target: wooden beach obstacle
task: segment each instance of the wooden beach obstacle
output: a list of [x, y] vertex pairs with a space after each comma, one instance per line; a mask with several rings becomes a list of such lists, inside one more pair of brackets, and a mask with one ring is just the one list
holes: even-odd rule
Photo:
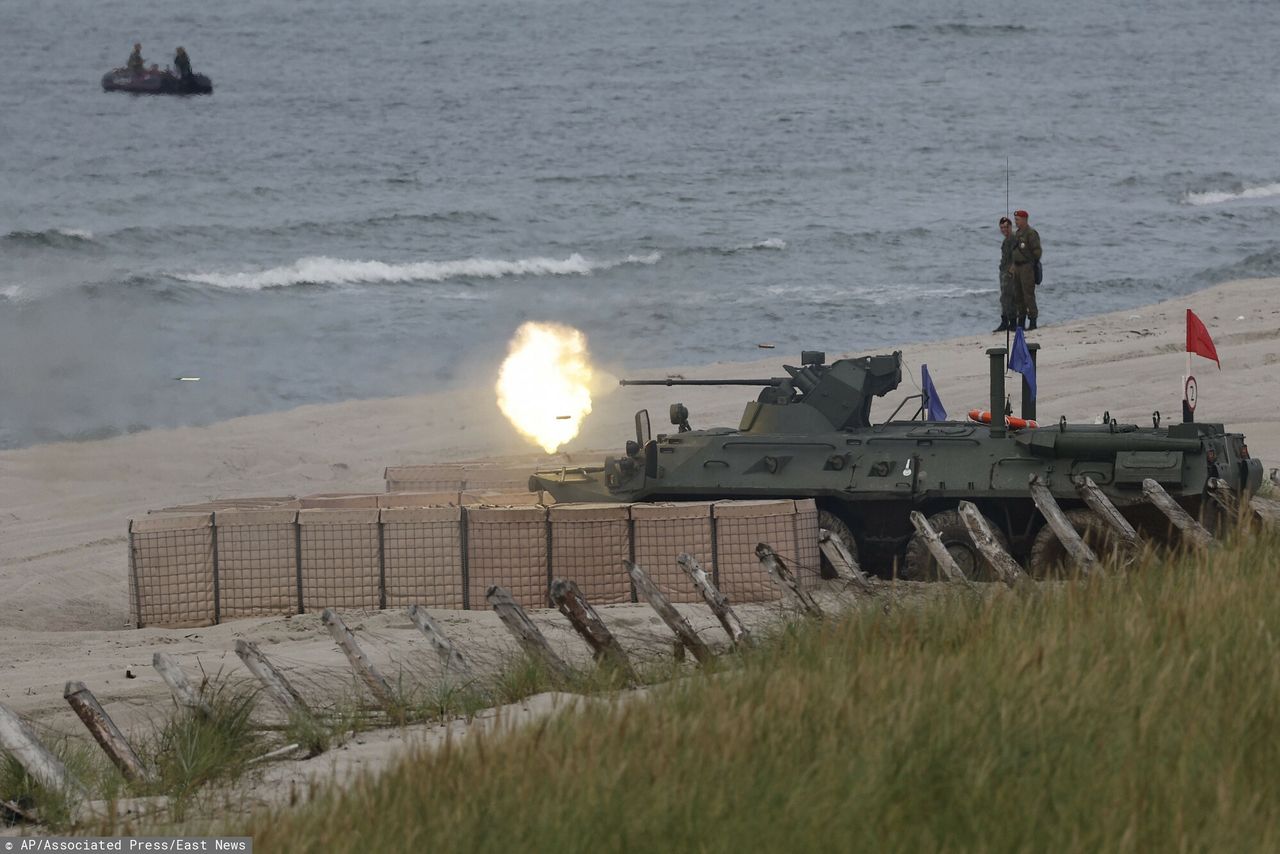
[[988, 522], [975, 505], [967, 501], [961, 501], [958, 506], [958, 512], [976, 548], [993, 569], [999, 578], [1011, 587], [1028, 578], [1024, 570], [1001, 544], [991, 529]]
[[1214, 537], [1183, 508], [1175, 502], [1158, 482], [1151, 478], [1143, 479], [1143, 493], [1154, 506], [1162, 512], [1174, 527], [1178, 529], [1184, 543], [1199, 549], [1209, 549], [1214, 543]]
[[595, 610], [586, 599], [574, 581], [558, 578], [553, 581], [550, 590], [551, 600], [590, 647], [597, 662], [606, 662], [613, 666], [630, 685], [639, 684], [639, 679], [621, 646]]
[[69, 680], [64, 687], [64, 698], [108, 757], [128, 781], [136, 783], [149, 783], [154, 781], [154, 776], [138, 756], [126, 738], [83, 682]]
[[153, 667], [165, 682], [178, 705], [206, 718], [212, 717], [213, 711], [209, 703], [191, 683], [184, 672], [173, 657], [163, 652], [156, 652], [153, 656]]
[[1236, 495], [1228, 482], [1220, 478], [1209, 478], [1207, 482], [1208, 492], [1211, 498], [1224, 513], [1234, 521], [1238, 517], [1240, 508]]
[[1076, 476], [1072, 480], [1079, 496], [1086, 505], [1102, 522], [1107, 528], [1120, 538], [1131, 558], [1141, 548], [1141, 541], [1135, 529], [1091, 478], [1087, 476]]
[[367, 685], [375, 697], [386, 709], [396, 706], [395, 693], [390, 683], [378, 670], [359, 646], [353, 634], [339, 615], [331, 609], [326, 608], [321, 614], [321, 621], [326, 627], [346, 657], [356, 675]]
[[948, 551], [940, 536], [929, 523], [926, 517], [918, 511], [911, 511], [910, 519], [913, 526], [923, 539], [930, 554], [938, 565], [940, 574], [949, 581], [956, 582], [963, 582], [972, 585], [955, 560], [953, 555]]
[[256, 644], [238, 638], [235, 643], [235, 652], [245, 666], [261, 683], [266, 693], [281, 709], [290, 718], [297, 716], [311, 717], [311, 712], [299, 692], [291, 685], [287, 679], [259, 649]]
[[410, 619], [423, 635], [427, 637], [443, 664], [446, 674], [454, 673], [470, 679], [474, 676], [471, 666], [446, 636], [427, 612], [425, 607], [414, 604], [407, 609]]
[[820, 528], [819, 533], [819, 546], [821, 554], [825, 557], [834, 569], [838, 579], [848, 584], [854, 584], [866, 591], [871, 591], [871, 583], [843, 540], [835, 536], [825, 528]]
[[812, 595], [807, 591], [801, 589], [794, 575], [784, 561], [768, 544], [758, 543], [755, 550], [758, 560], [773, 581], [782, 591], [784, 596], [794, 602], [803, 613], [810, 617], [820, 619], [824, 616], [822, 610]]
[[730, 606], [728, 598], [718, 589], [696, 558], [686, 552], [677, 556], [677, 563], [689, 576], [695, 587], [702, 596], [728, 635], [732, 644], [737, 648], [748, 645], [752, 642], [750, 633], [737, 615]]
[[643, 597], [675, 635], [682, 650], [686, 649], [703, 665], [708, 664], [713, 658], [711, 651], [688, 622], [662, 593], [643, 568], [629, 560], [623, 563], [639, 595]]
[[9, 753], [38, 784], [49, 790], [65, 792], [81, 798], [87, 798], [87, 793], [83, 786], [71, 776], [62, 761], [42, 744], [25, 721], [6, 705], [0, 703], [0, 748]]
[[565, 683], [572, 681], [573, 671], [563, 659], [552, 650], [546, 639], [524, 610], [514, 599], [509, 591], [502, 587], [496, 585], [488, 588], [486, 595], [487, 600], [503, 624], [514, 637], [522, 648], [533, 658], [543, 663], [554, 676]]
[[1078, 571], [1085, 577], [1101, 568], [1098, 558], [1076, 530], [1072, 522], [1061, 509], [1050, 490], [1037, 473], [1032, 473], [1029, 477], [1029, 488], [1033, 501], [1046, 520], [1053, 533], [1066, 551]]

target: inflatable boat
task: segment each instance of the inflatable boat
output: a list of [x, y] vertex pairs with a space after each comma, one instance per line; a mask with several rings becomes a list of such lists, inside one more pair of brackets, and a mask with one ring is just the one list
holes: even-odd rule
[[213, 88], [210, 79], [203, 74], [196, 73], [185, 79], [167, 70], [163, 71], [156, 69], [134, 73], [126, 69], [116, 69], [106, 73], [101, 80], [103, 89], [107, 92], [119, 91], [140, 94], [168, 94], [177, 95], [212, 94]]

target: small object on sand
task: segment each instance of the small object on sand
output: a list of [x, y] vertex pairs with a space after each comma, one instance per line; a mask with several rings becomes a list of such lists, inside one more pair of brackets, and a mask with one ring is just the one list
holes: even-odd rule
[[181, 377], [174, 378], [178, 381], [187, 382], [196, 382], [200, 381], [201, 377], [195, 377], [181, 376]]
[[554, 417], [557, 420], [569, 420], [573, 417], [570, 415], [559, 415]]
[[1245, 320], [1245, 315], [1241, 315], [1236, 318], [1237, 321], [1241, 321]]
[[136, 678], [136, 674], [130, 669], [127, 669], [125, 675], [126, 679], [132, 679]]
[[774, 349], [775, 345], [771, 343], [759, 343], [755, 346], [760, 349]]

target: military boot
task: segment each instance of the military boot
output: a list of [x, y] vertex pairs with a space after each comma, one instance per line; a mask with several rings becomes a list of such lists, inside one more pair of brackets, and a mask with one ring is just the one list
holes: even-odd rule
[[1020, 327], [1024, 329], [1026, 328], [1026, 315], [1020, 315], [1016, 320], [1016, 328]]
[[1008, 317], [1002, 315], [1000, 325], [992, 331], [996, 333], [1011, 329]]
[[1037, 318], [1031, 317], [1029, 320], [1029, 325], [1027, 328], [1028, 331], [1035, 330], [1037, 327]]

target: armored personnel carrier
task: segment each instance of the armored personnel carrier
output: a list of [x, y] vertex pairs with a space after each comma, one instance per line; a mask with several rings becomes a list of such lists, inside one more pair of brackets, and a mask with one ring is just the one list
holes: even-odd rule
[[[692, 429], [688, 408], [677, 402], [669, 408], [673, 432], [652, 436], [647, 411], [636, 412], [636, 434], [619, 455], [606, 457], [601, 466], [539, 470], [530, 480], [530, 490], [546, 490], [558, 501], [633, 502], [779, 498], [816, 498], [822, 526], [844, 540], [868, 571], [923, 580], [937, 577], [938, 567], [910, 522], [911, 510], [923, 512], [966, 574], [981, 579], [991, 572], [970, 542], [956, 508], [961, 499], [975, 503], [1015, 557], [1035, 576], [1051, 575], [1061, 566], [1063, 551], [1029, 496], [1029, 475], [1038, 473], [1087, 540], [1107, 537], [1102, 525], [1092, 525], [1071, 478], [1089, 476], [1141, 531], [1166, 536], [1167, 521], [1142, 500], [1142, 480], [1153, 478], [1191, 514], [1200, 514], [1209, 477], [1221, 477], [1242, 497], [1258, 489], [1262, 475], [1261, 461], [1250, 459], [1243, 434], [1226, 432], [1222, 424], [1185, 421], [1165, 426], [1154, 412], [1151, 425], [1066, 423], [1012, 430], [1000, 416], [985, 423], [925, 420], [922, 402], [906, 418], [897, 418], [919, 394], [906, 398], [883, 424], [870, 423], [871, 401], [898, 388], [902, 377], [901, 353], [840, 359], [828, 365], [822, 352], [804, 351], [798, 367], [785, 365], [786, 376], [757, 379], [705, 380], [621, 380], [622, 385], [705, 386], [741, 385], [761, 387], [757, 399], [747, 403], [738, 426]], [[1004, 347], [990, 349], [990, 413], [1006, 413]], [[1035, 403], [1024, 387], [1022, 419], [1035, 422]]]

